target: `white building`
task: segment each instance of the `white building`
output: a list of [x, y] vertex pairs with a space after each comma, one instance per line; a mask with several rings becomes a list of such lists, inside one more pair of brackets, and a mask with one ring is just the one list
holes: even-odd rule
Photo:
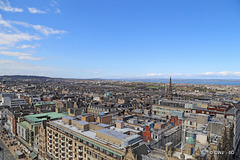
[[26, 141], [28, 141], [28, 137], [29, 123], [25, 121], [18, 123], [17, 124], [17, 132], [18, 136], [19, 136]]
[[20, 105], [26, 104], [26, 103], [25, 99], [12, 99], [9, 97], [2, 97], [1, 102], [0, 100], [0, 105], [4, 105], [9, 106], [12, 108], [17, 107]]
[[25, 99], [21, 99], [17, 97], [16, 96], [15, 94], [11, 93], [3, 93], [1, 94], [0, 95], [0, 105], [4, 105], [8, 106], [12, 108], [14, 107], [18, 107], [20, 105], [26, 104], [26, 103]]
[[8, 106], [1, 108], [0, 111], [0, 124], [3, 125], [4, 125], [5, 122], [7, 122], [7, 115], [11, 112], [8, 110]]
[[11, 115], [14, 115], [10, 112], [7, 116], [7, 122], [5, 124], [5, 126], [4, 126], [7, 131], [13, 134], [13, 116]]
[[26, 103], [25, 99], [11, 99], [11, 103], [10, 106], [11, 108], [16, 107], [20, 106], [18, 105], [22, 105], [26, 104]]

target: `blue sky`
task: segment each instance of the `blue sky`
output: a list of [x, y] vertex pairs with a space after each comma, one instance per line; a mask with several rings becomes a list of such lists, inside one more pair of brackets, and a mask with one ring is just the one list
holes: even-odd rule
[[42, 1], [36, 0], [0, 0], [0, 75], [9, 75], [13, 74], [28, 75], [41, 75], [54, 77], [77, 78], [166, 78], [170, 76], [177, 78], [240, 78], [240, 67], [239, 63], [240, 55], [240, 1], [236, 0], [118, 0], [46, 0]]

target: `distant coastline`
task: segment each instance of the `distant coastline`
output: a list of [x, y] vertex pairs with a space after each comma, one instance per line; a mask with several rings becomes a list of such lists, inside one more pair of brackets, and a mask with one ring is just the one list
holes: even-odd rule
[[[240, 79], [172, 79], [172, 83], [177, 83], [194, 84], [201, 84], [218, 85], [235, 85], [239, 86], [240, 84]], [[117, 79], [115, 80], [126, 81], [131, 81], [148, 82], [156, 82], [165, 83], [169, 83], [169, 79]]]
[[[137, 81], [142, 82], [146, 82], [165, 83], [169, 83], [169, 79], [164, 78], [151, 78], [139, 79], [129, 78], [113, 79], [95, 78], [84, 78], [86, 79], [80, 78], [57, 78], [41, 76], [31, 75], [3, 75], [5, 76], [0, 76], [0, 81], [5, 80], [22, 80], [26, 79], [43, 80], [83, 80], [101, 80], [120, 81], [124, 81], [137, 82]], [[188, 79], [172, 78], [172, 83], [194, 84], [199, 84], [218, 85], [233, 85], [240, 86], [240, 79]]]

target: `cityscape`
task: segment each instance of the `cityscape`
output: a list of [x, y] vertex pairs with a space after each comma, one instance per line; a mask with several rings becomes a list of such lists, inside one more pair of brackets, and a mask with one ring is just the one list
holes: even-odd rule
[[1, 122], [1, 142], [4, 153], [5, 159], [37, 159], [46, 160], [50, 159], [89, 160], [114, 160], [157, 160], [164, 159], [168, 160], [201, 159], [234, 159], [239, 156], [240, 120], [239, 92], [240, 86], [228, 85], [174, 84], [170, 76], [169, 83], [139, 82], [100, 80], [59, 79], [55, 78], [31, 76], [1, 76], [0, 108]]
[[240, 49], [240, 20], [240, 2], [232, 0], [97, 0], [75, 0], [71, 1], [57, 0], [36, 1], [32, 0], [0, 0], [0, 160], [240, 160], [240, 73], [239, 69]]

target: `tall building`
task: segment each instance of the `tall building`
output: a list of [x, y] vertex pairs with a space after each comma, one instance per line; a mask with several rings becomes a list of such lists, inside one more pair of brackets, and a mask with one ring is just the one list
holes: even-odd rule
[[140, 153], [136, 153], [137, 149], [139, 145], [142, 140], [140, 135], [127, 135], [104, 127], [104, 126], [96, 124], [95, 122], [88, 122], [75, 119], [72, 117], [63, 117], [62, 120], [49, 121], [44, 124], [43, 122], [40, 129], [39, 146], [39, 158], [43, 160], [49, 159], [70, 160], [132, 160], [133, 156], [135, 160]]
[[19, 123], [17, 123], [17, 139], [24, 144], [25, 144], [27, 148], [30, 148], [30, 150], [34, 150], [37, 154], [39, 147], [38, 143], [39, 135], [39, 131], [41, 126], [41, 122], [49, 120], [54, 120], [59, 119], [62, 117], [67, 116], [67, 114], [63, 113], [50, 112], [46, 113], [29, 115], [23, 117], [19, 117]]
[[172, 94], [172, 85], [171, 76], [170, 78], [169, 89], [167, 97], [170, 101], [171, 100], [173, 99]]

